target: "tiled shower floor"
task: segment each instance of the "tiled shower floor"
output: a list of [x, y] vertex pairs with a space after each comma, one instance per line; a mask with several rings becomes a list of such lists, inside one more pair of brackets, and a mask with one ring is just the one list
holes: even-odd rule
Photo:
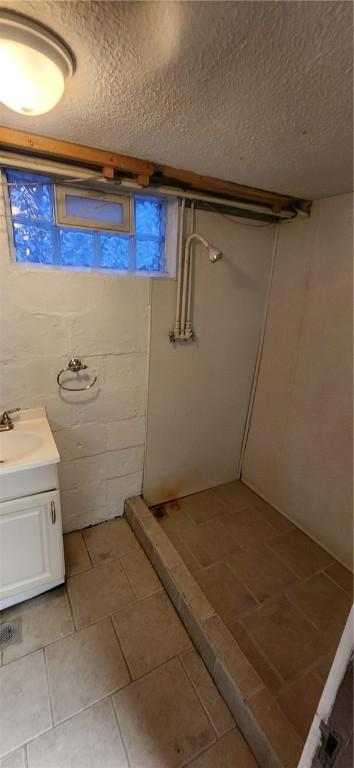
[[119, 519], [65, 536], [67, 585], [2, 612], [1, 621], [20, 617], [22, 626], [22, 639], [2, 653], [0, 674], [0, 768], [175, 768], [257, 768], [256, 763], [178, 617], [153, 569], [125, 520]]
[[211, 603], [266, 686], [273, 693], [301, 739], [305, 740], [352, 603], [352, 575], [308, 537], [243, 484], [236, 481], [164, 505], [153, 510], [156, 518]]

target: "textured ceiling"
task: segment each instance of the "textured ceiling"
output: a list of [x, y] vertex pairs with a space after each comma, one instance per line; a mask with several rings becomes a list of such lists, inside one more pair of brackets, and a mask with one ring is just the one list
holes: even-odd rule
[[19, 116], [0, 104], [0, 124], [66, 139], [141, 157], [247, 184], [305, 197], [315, 198], [349, 191], [352, 183], [352, 101], [351, 78], [352, 54], [352, 3], [339, 1], [241, 2], [119, 2], [23, 2], [14, 0], [3, 5], [39, 20], [61, 35], [71, 47], [77, 59], [77, 70], [61, 102], [52, 112], [37, 118]]

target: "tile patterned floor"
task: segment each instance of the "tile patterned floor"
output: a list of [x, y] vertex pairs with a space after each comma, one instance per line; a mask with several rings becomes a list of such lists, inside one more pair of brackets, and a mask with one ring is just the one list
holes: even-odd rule
[[[3, 612], [2, 621], [13, 615], [22, 621], [22, 640], [3, 652], [0, 671], [0, 768], [159, 768], [230, 768], [237, 764], [238, 768], [257, 768], [255, 760], [180, 621], [153, 569], [125, 520], [121, 519], [65, 536], [67, 582], [65, 586]], [[254, 604], [255, 599], [248, 598], [246, 608]]]
[[[353, 576], [306, 535], [243, 484], [235, 481], [164, 505], [165, 516], [156, 518], [208, 598], [269, 690], [275, 695], [280, 707], [304, 742], [352, 603]], [[259, 702], [259, 706], [266, 712], [266, 702]], [[219, 746], [213, 749], [218, 755]]]

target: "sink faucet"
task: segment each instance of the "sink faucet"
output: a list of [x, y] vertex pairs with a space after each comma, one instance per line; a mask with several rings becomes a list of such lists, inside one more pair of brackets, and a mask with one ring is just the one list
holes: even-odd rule
[[12, 409], [4, 411], [0, 419], [0, 432], [12, 430], [14, 426], [13, 422], [10, 416], [11, 413], [17, 412], [22, 410], [18, 407]]

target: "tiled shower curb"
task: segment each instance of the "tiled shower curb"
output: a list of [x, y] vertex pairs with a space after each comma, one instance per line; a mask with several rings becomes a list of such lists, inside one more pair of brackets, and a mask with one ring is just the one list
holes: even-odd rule
[[253, 752], [261, 768], [297, 768], [303, 744], [278, 704], [275, 698], [265, 686], [218, 615], [185, 565], [176, 549], [157, 522], [141, 497], [132, 497], [125, 502], [125, 516], [165, 587], [167, 592], [224, 699], [228, 705], [240, 729]]

